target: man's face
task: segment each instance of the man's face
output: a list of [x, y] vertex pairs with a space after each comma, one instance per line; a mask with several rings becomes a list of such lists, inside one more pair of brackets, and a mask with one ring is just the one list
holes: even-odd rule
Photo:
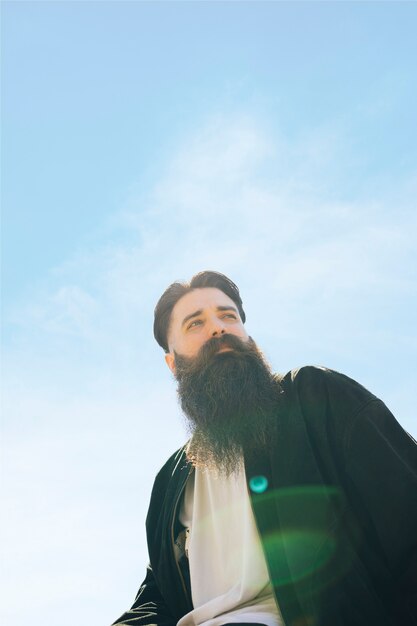
[[[227, 333], [235, 335], [247, 342], [249, 338], [244, 327], [235, 303], [223, 292], [216, 288], [200, 288], [189, 292], [180, 299], [173, 308], [168, 333], [168, 339], [169, 353], [165, 356], [166, 361], [172, 372], [176, 374], [175, 357], [175, 352], [179, 355], [191, 358], [196, 356], [203, 344], [213, 337], [219, 337]], [[231, 350], [225, 347], [220, 350]]]
[[236, 470], [240, 464], [243, 451], [257, 452], [264, 449], [275, 427], [280, 390], [269, 367], [255, 342], [247, 334], [235, 304], [225, 293], [215, 288], [199, 288], [184, 295], [176, 304], [173, 310], [167, 339], [170, 352], [164, 358], [178, 381], [177, 390], [182, 410], [187, 419], [189, 431], [192, 435], [187, 451], [188, 458], [193, 464], [215, 469], [227, 475]]

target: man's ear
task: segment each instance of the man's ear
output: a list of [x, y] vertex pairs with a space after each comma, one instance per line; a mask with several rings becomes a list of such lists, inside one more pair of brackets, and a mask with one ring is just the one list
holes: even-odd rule
[[167, 353], [165, 356], [165, 360], [169, 368], [174, 375], [175, 375], [176, 372], [175, 357], [173, 353]]

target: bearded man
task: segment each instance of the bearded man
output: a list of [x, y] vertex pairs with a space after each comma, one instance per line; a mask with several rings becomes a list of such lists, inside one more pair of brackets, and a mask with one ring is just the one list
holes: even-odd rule
[[167, 461], [155, 480], [146, 524], [150, 564], [132, 608], [121, 616], [114, 624], [134, 626], [219, 626], [248, 623], [269, 626], [408, 626], [417, 623], [417, 445], [379, 399], [349, 377], [324, 368], [304, 367], [283, 376], [273, 374], [258, 347], [246, 331], [244, 310], [237, 285], [221, 273], [206, 271], [195, 275], [189, 283], [173, 283], [162, 295], [155, 309], [154, 334], [177, 381], [179, 398], [191, 432], [190, 441]]

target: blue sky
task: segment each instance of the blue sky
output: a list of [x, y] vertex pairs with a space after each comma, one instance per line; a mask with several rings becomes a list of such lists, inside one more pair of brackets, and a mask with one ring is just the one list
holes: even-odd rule
[[417, 100], [415, 24], [417, 5], [403, 2], [2, 2], [2, 71], [3, 401], [4, 499], [9, 512], [3, 530], [6, 559], [4, 621], [14, 625], [55, 626], [58, 612], [61, 626], [109, 623], [128, 607], [143, 576], [146, 555], [144, 520], [153, 478], [161, 463], [186, 437], [172, 379], [152, 335], [153, 306], [167, 284], [203, 269], [223, 270], [240, 286], [248, 319], [247, 326], [278, 372], [314, 362], [345, 372], [382, 397], [408, 432], [417, 435], [414, 399], [416, 372], [416, 121]]

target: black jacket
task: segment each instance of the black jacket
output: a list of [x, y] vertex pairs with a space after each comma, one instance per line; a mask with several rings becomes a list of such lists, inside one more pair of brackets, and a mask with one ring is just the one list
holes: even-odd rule
[[[279, 421], [276, 436], [264, 458], [252, 458], [245, 454], [245, 467], [251, 501], [276, 598], [286, 626], [408, 626], [417, 625], [417, 443], [405, 432], [382, 402], [359, 384], [346, 376], [324, 368], [304, 367], [282, 377], [282, 403], [277, 417]], [[173, 541], [179, 531], [178, 508], [185, 484], [191, 470], [182, 448], [169, 459], [156, 477], [146, 523], [150, 565], [132, 608], [114, 623], [135, 626], [151, 624], [173, 626], [192, 606], [189, 582], [174, 558]], [[267, 488], [261, 493], [254, 493], [250, 480], [257, 476], [266, 477]]]

